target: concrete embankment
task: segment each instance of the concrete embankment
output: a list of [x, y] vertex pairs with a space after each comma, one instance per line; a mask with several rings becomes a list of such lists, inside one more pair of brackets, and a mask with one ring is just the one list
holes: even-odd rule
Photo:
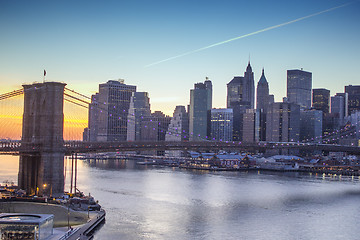
[[68, 225], [73, 226], [87, 223], [88, 219], [87, 212], [79, 211], [74, 211], [71, 209], [69, 209], [65, 206], [53, 204], [40, 203], [28, 202], [0, 202], [0, 212], [5, 213], [24, 213], [47, 214], [54, 214], [54, 228], [61, 227], [67, 227]]

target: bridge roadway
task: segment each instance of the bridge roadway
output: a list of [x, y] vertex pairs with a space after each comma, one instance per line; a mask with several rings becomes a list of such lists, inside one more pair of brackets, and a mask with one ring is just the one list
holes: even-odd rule
[[[203, 141], [175, 142], [166, 141], [152, 142], [94, 142], [72, 141], [64, 141], [64, 145], [63, 149], [59, 149], [60, 152], [64, 151], [66, 155], [70, 155], [73, 153], [108, 152], [112, 152], [116, 151], [120, 152], [133, 151], [158, 150], [171, 150], [214, 151], [219, 150], [242, 151], [264, 151], [268, 149], [296, 149], [308, 151], [319, 150], [317, 151], [336, 152], [344, 152], [356, 155], [360, 155], [360, 147], [356, 146], [350, 146], [331, 144], [283, 142], [261, 142], [257, 143], [239, 142]], [[46, 152], [46, 150], [39, 145], [26, 144], [24, 147], [20, 141], [0, 141], [0, 154], [36, 154], [40, 152]]]

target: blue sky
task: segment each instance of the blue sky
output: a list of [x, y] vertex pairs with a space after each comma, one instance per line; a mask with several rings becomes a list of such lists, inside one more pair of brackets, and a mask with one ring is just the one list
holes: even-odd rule
[[152, 111], [161, 110], [171, 115], [176, 105], [188, 105], [190, 90], [196, 82], [204, 81], [207, 76], [213, 83], [213, 107], [225, 107], [226, 99], [226, 84], [235, 76], [243, 75], [250, 56], [256, 82], [259, 80], [263, 66], [270, 86], [270, 92], [275, 95], [275, 100], [280, 101], [286, 94], [286, 70], [303, 68], [313, 73], [313, 88], [329, 88], [332, 94], [344, 91], [344, 85], [360, 84], [358, 72], [360, 65], [360, 1], [355, 1], [346, 6], [284, 26], [151, 66], [147, 65], [213, 44], [348, 3], [340, 0], [296, 1], [244, 1], [240, 0], [208, 1], [156, 1], [135, 0], [129, 1], [30, 1], [0, 0], [0, 73], [1, 93], [20, 88], [21, 84], [42, 81], [43, 68], [47, 70], [47, 80], [66, 82], [68, 87], [88, 95], [98, 92], [98, 84], [108, 80], [120, 78], [125, 79], [125, 83], [138, 86], [138, 91], [149, 91]]

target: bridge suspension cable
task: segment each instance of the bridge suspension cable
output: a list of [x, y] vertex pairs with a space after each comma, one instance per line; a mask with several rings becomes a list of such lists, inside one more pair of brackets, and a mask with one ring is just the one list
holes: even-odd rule
[[16, 90], [3, 94], [0, 95], [0, 100], [4, 100], [9, 98], [21, 95], [24, 93], [23, 89], [20, 89]]
[[69, 91], [78, 95], [85, 98], [90, 99], [92, 98], [85, 95], [75, 91], [75, 90], [70, 89], [66, 87], [65, 86], [65, 90], [68, 91]]

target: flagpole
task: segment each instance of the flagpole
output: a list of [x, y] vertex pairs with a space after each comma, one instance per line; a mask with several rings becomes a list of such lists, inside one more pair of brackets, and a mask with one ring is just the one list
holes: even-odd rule
[[43, 82], [45, 82], [46, 72], [46, 70], [44, 69]]

